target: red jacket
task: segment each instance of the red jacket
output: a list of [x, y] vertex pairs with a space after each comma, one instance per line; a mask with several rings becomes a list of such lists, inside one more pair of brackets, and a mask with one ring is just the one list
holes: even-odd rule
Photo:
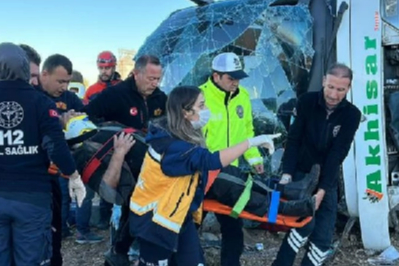
[[94, 97], [108, 87], [109, 87], [113, 86], [117, 84], [121, 81], [119, 73], [115, 72], [114, 77], [111, 81], [105, 82], [99, 80], [94, 84], [89, 87], [86, 91], [83, 100], [84, 104], [88, 104]]

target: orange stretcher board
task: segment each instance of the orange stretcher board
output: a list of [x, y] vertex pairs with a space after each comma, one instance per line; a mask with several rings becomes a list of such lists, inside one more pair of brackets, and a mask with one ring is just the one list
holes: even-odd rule
[[[288, 216], [278, 215], [275, 224], [294, 228], [298, 228], [302, 227], [307, 224], [312, 220], [312, 217], [308, 217], [304, 218]], [[232, 211], [231, 207], [224, 205], [214, 200], [205, 199], [203, 205], [204, 210], [210, 212], [221, 214], [230, 215]], [[245, 219], [252, 220], [264, 223], [268, 223], [268, 219], [266, 216], [262, 217], [255, 215], [245, 211], [240, 213], [239, 217]]]

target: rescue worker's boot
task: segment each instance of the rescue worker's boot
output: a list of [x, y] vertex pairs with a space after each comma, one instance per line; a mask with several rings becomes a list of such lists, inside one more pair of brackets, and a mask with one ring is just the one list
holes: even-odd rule
[[278, 209], [278, 213], [282, 215], [289, 216], [295, 216], [304, 217], [313, 216], [315, 211], [316, 199], [314, 195], [313, 197], [309, 197], [305, 199], [300, 200], [288, 201], [280, 201]]
[[295, 182], [291, 182], [287, 184], [281, 186], [281, 193], [282, 191], [281, 197], [288, 200], [299, 200], [304, 199], [308, 197], [311, 197], [316, 188], [318, 184], [320, 172], [320, 165], [317, 164], [312, 166], [311, 171], [305, 175], [305, 176], [302, 180]]

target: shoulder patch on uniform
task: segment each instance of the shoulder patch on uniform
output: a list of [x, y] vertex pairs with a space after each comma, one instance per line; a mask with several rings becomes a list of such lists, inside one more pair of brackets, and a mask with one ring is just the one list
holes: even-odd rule
[[49, 112], [49, 116], [52, 117], [58, 117], [58, 112], [56, 110], [52, 109], [50, 109]]
[[162, 109], [160, 108], [156, 109], [154, 112], [154, 116], [160, 116], [162, 113]]
[[341, 126], [342, 125], [338, 125], [334, 127], [333, 130], [333, 137], [335, 138], [338, 134], [340, 130]]
[[136, 116], [138, 114], [138, 110], [137, 107], [131, 107], [129, 112], [131, 116]]
[[238, 105], [236, 108], [236, 112], [239, 118], [243, 118], [244, 114], [244, 110], [242, 106], [243, 105]]

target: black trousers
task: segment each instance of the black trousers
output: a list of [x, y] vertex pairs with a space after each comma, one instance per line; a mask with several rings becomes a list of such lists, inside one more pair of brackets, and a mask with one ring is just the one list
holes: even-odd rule
[[276, 259], [272, 265], [275, 266], [293, 266], [298, 250], [307, 244], [307, 251], [300, 265], [303, 266], [321, 266], [328, 256], [328, 252], [332, 243], [334, 233], [338, 202], [337, 199], [337, 190], [327, 191], [321, 204], [314, 217], [310, 223], [301, 228], [291, 229], [284, 239], [277, 255]]
[[58, 176], [53, 178], [52, 183], [52, 188], [53, 208], [52, 227], [57, 231], [52, 230], [52, 251], [51, 266], [63, 266], [63, 260], [61, 252], [62, 234], [62, 194], [59, 182]]
[[243, 229], [243, 223], [241, 219], [236, 219], [227, 215], [215, 214], [216, 217], [220, 225], [221, 234], [222, 238], [221, 249], [221, 257], [220, 266], [240, 266], [240, 258], [244, 248], [244, 237], [242, 227]]
[[122, 208], [122, 213], [120, 221], [120, 226], [118, 230], [116, 231], [113, 243], [113, 245], [115, 253], [122, 254], [126, 255], [128, 252], [130, 247], [135, 239], [135, 238], [130, 235], [129, 215], [130, 213], [129, 205], [123, 205]]

